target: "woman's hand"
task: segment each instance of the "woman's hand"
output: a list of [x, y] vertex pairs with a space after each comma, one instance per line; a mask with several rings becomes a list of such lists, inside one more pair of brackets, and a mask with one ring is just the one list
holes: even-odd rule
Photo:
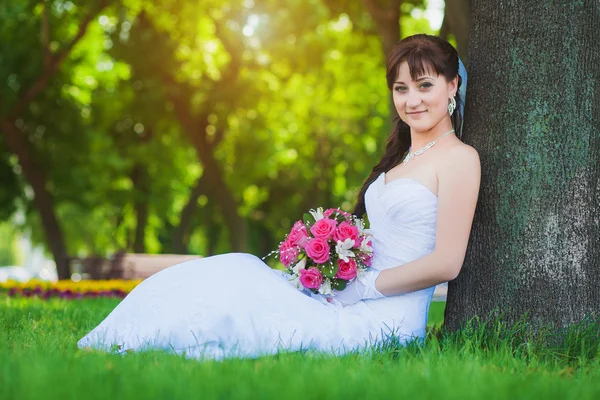
[[326, 300], [331, 303], [337, 301], [346, 306], [356, 303], [363, 300], [380, 298], [385, 296], [375, 289], [375, 282], [381, 271], [372, 269], [370, 270], [357, 276], [358, 277], [348, 284], [344, 290], [333, 290], [334, 296]]

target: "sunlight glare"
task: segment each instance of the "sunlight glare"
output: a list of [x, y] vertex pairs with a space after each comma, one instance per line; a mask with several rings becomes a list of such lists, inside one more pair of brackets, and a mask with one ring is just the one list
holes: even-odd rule
[[217, 42], [213, 40], [209, 40], [204, 43], [204, 47], [206, 52], [210, 53], [214, 53], [217, 51], [218, 47], [218, 46]]
[[256, 28], [260, 22], [260, 18], [257, 14], [253, 14], [248, 17], [246, 25], [243, 27], [242, 31], [245, 36], [249, 37], [253, 35], [254, 35]]
[[352, 24], [348, 15], [344, 13], [342, 13], [339, 17], [337, 21], [332, 22], [331, 25], [332, 29], [340, 32], [348, 30], [352, 28]]
[[431, 28], [438, 31], [441, 27], [443, 21], [445, 9], [445, 0], [427, 0], [427, 7], [425, 11], [425, 17], [429, 22]]

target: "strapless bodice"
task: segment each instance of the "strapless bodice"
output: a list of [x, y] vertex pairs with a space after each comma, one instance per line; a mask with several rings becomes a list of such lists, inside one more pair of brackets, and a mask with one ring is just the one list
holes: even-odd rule
[[437, 210], [437, 196], [426, 187], [416, 180], [404, 178], [395, 179], [385, 184], [385, 173], [381, 173], [377, 179], [371, 184], [365, 194], [365, 203], [371, 230], [374, 238], [372, 247], [374, 251], [373, 267], [377, 269], [387, 269], [403, 264], [431, 253], [435, 246], [435, 237]]

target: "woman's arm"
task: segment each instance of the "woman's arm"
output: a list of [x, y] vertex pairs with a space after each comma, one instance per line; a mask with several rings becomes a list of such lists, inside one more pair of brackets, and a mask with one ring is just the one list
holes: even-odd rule
[[387, 296], [410, 292], [426, 288], [456, 278], [463, 264], [479, 192], [481, 170], [479, 156], [475, 149], [469, 146], [452, 146], [446, 153], [438, 174], [438, 204], [436, 226], [436, 241], [434, 251], [428, 255], [394, 268], [383, 270], [377, 278], [375, 285], [376, 290]]

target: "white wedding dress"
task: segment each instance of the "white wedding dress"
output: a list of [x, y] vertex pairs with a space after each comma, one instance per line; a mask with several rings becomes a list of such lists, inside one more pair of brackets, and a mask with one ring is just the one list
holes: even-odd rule
[[[308, 296], [299, 291], [278, 271], [272, 269], [255, 256], [243, 253], [229, 253], [184, 262], [161, 271], [142, 282], [95, 328], [78, 342], [78, 346], [119, 352], [147, 349], [164, 349], [196, 358], [254, 357], [276, 353], [280, 350], [295, 351], [310, 349], [338, 354], [365, 347], [393, 335], [402, 342], [424, 338], [429, 307], [435, 287], [400, 295], [362, 301], [346, 307]], [[386, 183], [383, 172], [368, 188], [365, 197], [367, 211], [373, 236], [373, 267], [380, 270], [395, 267], [429, 254], [434, 249], [437, 206], [437, 196], [416, 180], [400, 178]]]

